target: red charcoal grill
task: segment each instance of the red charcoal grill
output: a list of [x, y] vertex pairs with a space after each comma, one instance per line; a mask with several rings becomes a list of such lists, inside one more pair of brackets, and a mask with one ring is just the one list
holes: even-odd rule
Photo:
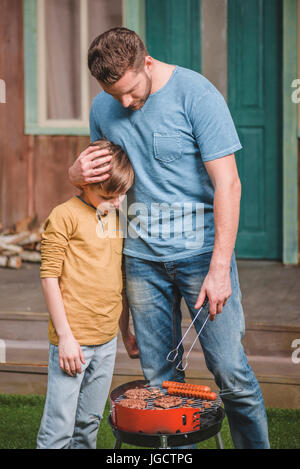
[[192, 397], [193, 403], [187, 403], [188, 397], [182, 397], [182, 402], [180, 406], [164, 409], [155, 407], [154, 403], [155, 397], [147, 399], [147, 406], [143, 409], [135, 409], [124, 407], [117, 404], [122, 400], [127, 398], [123, 395], [128, 389], [141, 388], [151, 390], [159, 388], [162, 394], [169, 395], [167, 389], [157, 386], [150, 386], [147, 381], [138, 380], [124, 384], [114, 389], [110, 395], [110, 400], [111, 412], [108, 420], [116, 440], [114, 449], [120, 449], [123, 442], [143, 447], [165, 448], [188, 445], [202, 441], [215, 436], [218, 448], [223, 448], [220, 432], [224, 415], [224, 411], [221, 405], [222, 401], [218, 395], [215, 401], [210, 401]]

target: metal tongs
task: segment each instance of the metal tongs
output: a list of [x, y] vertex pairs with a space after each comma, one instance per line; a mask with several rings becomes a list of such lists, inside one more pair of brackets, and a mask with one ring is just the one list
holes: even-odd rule
[[[202, 310], [206, 305], [208, 302], [208, 297], [206, 297], [202, 305], [196, 314], [193, 320], [189, 326], [181, 340], [178, 344], [177, 346], [174, 350], [170, 351], [166, 358], [166, 360], [172, 363], [175, 362], [176, 359], [178, 355], [179, 348], [190, 330], [193, 325], [197, 319]], [[183, 360], [182, 360], [177, 364], [176, 369], [180, 371], [184, 371], [186, 368], [188, 364], [188, 358], [195, 344], [199, 337], [209, 318], [209, 314], [208, 314], [203, 324], [194, 341], [186, 355], [184, 361], [185, 359], [185, 366], [180, 368], [180, 364], [182, 364]], [[174, 357], [172, 358], [171, 359], [173, 353], [175, 353]]]

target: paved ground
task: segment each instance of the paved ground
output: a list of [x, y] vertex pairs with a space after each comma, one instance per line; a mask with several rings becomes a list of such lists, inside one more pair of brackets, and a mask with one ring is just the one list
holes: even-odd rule
[[21, 269], [17, 270], [2, 268], [0, 268], [0, 312], [46, 312], [47, 310], [42, 292], [39, 274], [39, 264], [23, 263]]
[[243, 260], [238, 262], [238, 266], [242, 296], [242, 300], [245, 312], [246, 320], [250, 322], [288, 326], [300, 325], [300, 266], [283, 266], [280, 262], [262, 261]]
[[[278, 262], [268, 261], [238, 260], [238, 266], [243, 304], [247, 323], [258, 323], [285, 326], [300, 326], [300, 267], [284, 266]], [[41, 288], [39, 276], [39, 265], [24, 263], [21, 269], [16, 271], [8, 269], [0, 268], [0, 312], [43, 312], [47, 311]], [[184, 316], [188, 314], [185, 305], [183, 305]]]

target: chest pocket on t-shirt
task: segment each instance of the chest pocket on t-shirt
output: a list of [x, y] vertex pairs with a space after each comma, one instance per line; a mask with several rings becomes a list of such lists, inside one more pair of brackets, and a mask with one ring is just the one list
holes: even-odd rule
[[174, 131], [169, 133], [157, 132], [153, 132], [153, 137], [154, 155], [156, 159], [164, 163], [170, 163], [181, 158], [182, 154], [181, 139], [179, 131]]

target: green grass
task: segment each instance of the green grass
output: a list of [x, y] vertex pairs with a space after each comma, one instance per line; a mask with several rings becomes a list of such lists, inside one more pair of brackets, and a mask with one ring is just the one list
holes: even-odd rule
[[[44, 403], [44, 396], [38, 396], [28, 395], [24, 396], [18, 395], [10, 395], [2, 394], [0, 397], [0, 449], [34, 449], [36, 446], [36, 437], [42, 415]], [[274, 449], [300, 449], [300, 410], [280, 409], [268, 409], [269, 429], [271, 447]], [[109, 414], [109, 404], [107, 403], [103, 420], [99, 431], [97, 448], [108, 449], [113, 448], [114, 440], [111, 430], [107, 422], [107, 418]], [[225, 418], [222, 429], [222, 436], [225, 448], [233, 448], [227, 421]], [[216, 447], [214, 438], [198, 444], [198, 448], [207, 449], [212, 449]], [[122, 448], [137, 448], [137, 447], [123, 444]]]

